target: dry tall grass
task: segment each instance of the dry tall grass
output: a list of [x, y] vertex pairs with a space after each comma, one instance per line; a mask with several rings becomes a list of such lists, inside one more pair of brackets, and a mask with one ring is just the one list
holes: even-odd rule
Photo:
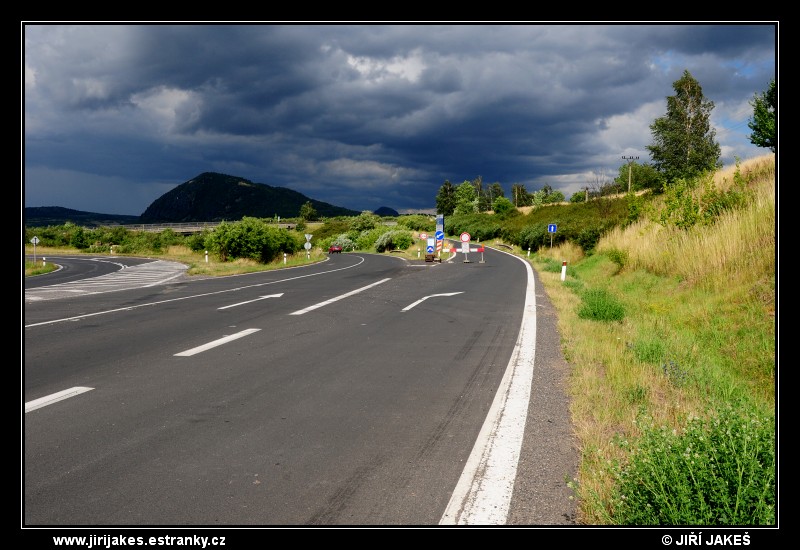
[[[705, 284], [712, 289], [730, 286], [732, 280], [740, 281], [753, 275], [774, 272], [775, 265], [776, 235], [775, 157], [771, 154], [751, 159], [741, 164], [739, 168], [741, 175], [750, 182], [749, 187], [755, 191], [755, 200], [744, 209], [725, 213], [711, 226], [696, 226], [689, 232], [672, 227], [664, 227], [649, 219], [643, 219], [627, 227], [614, 229], [598, 243], [597, 251], [602, 253], [614, 250], [623, 251], [627, 257], [626, 268], [641, 269], [664, 276], [676, 276], [684, 280]], [[721, 190], [727, 190], [732, 186], [737, 167], [717, 172], [713, 183]], [[663, 200], [654, 202], [656, 210], [663, 204]]]
[[[640, 436], [637, 417], [644, 410], [659, 424], [679, 431], [687, 417], [701, 416], [716, 403], [747, 399], [756, 407], [774, 408], [775, 354], [770, 326], [774, 331], [776, 247], [776, 191], [774, 154], [745, 161], [737, 168], [754, 195], [746, 207], [727, 212], [710, 224], [686, 231], [665, 227], [648, 219], [610, 232], [599, 240], [596, 255], [586, 258], [569, 243], [539, 251], [539, 256], [568, 261], [578, 272], [561, 283], [560, 274], [541, 270], [539, 275], [558, 313], [564, 355], [572, 368], [570, 384], [572, 422], [581, 447], [579, 522], [587, 525], [611, 524], [613, 511], [606, 506], [614, 484], [610, 465], [627, 457], [624, 443]], [[604, 323], [580, 318], [576, 313], [581, 300], [580, 288], [606, 288], [626, 305], [626, 319], [617, 323]], [[714, 182], [718, 190], [727, 190], [735, 183], [736, 167], [715, 174]], [[665, 369], [674, 363], [675, 371]]]

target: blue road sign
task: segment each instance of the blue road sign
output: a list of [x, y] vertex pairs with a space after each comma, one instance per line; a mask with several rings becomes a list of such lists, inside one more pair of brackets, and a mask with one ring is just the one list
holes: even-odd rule
[[548, 227], [548, 232], [551, 233], [556, 233], [557, 227], [557, 225], [555, 224], [549, 224]]
[[432, 246], [427, 246], [426, 251], [428, 254], [432, 254], [434, 251], [434, 247]]
[[442, 231], [436, 231], [435, 235], [435, 239], [438, 240], [443, 240], [444, 238], [444, 232]]

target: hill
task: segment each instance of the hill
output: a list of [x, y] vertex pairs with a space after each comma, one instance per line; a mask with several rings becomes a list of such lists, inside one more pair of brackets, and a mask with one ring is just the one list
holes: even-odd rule
[[360, 212], [312, 199], [296, 191], [287, 188], [252, 182], [240, 177], [210, 172], [205, 172], [169, 191], [153, 202], [140, 217], [140, 223], [178, 223], [182, 222], [239, 220], [244, 217], [270, 218], [277, 216], [285, 218], [298, 216], [300, 209], [306, 202], [310, 202], [319, 216], [325, 217], [346, 216], [358, 216]]
[[40, 227], [62, 225], [68, 222], [85, 227], [93, 227], [132, 224], [140, 223], [140, 216], [106, 214], [74, 210], [68, 208], [53, 206], [46, 207], [25, 207], [23, 224], [28, 227]]
[[399, 213], [395, 210], [388, 207], [384, 206], [375, 210], [374, 213], [379, 216], [394, 217], [398, 217]]

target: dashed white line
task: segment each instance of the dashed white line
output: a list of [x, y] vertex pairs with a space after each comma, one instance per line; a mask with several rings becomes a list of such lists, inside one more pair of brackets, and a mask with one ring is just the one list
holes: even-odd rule
[[219, 307], [218, 310], [222, 310], [247, 304], [262, 300], [262, 299], [275, 298], [281, 297], [284, 293], [275, 294], [262, 296], [252, 300], [237, 303], [226, 306]]
[[173, 354], [176, 356], [191, 356], [243, 337], [261, 330], [261, 329], [252, 328], [241, 331], [235, 334], [224, 337], [200, 346], [179, 353]]
[[25, 414], [32, 411], [69, 398], [94, 389], [89, 387], [75, 387], [68, 389], [40, 398], [25, 403]]
[[361, 292], [390, 280], [390, 278], [386, 278], [361, 288], [355, 290], [334, 298], [325, 301], [291, 313], [289, 315], [301, 315], [343, 299]]

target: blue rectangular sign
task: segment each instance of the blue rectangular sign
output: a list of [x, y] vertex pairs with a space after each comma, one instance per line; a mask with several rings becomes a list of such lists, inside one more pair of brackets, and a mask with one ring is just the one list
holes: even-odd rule
[[551, 233], [556, 233], [557, 227], [557, 225], [555, 224], [549, 224], [548, 227], [548, 232]]

